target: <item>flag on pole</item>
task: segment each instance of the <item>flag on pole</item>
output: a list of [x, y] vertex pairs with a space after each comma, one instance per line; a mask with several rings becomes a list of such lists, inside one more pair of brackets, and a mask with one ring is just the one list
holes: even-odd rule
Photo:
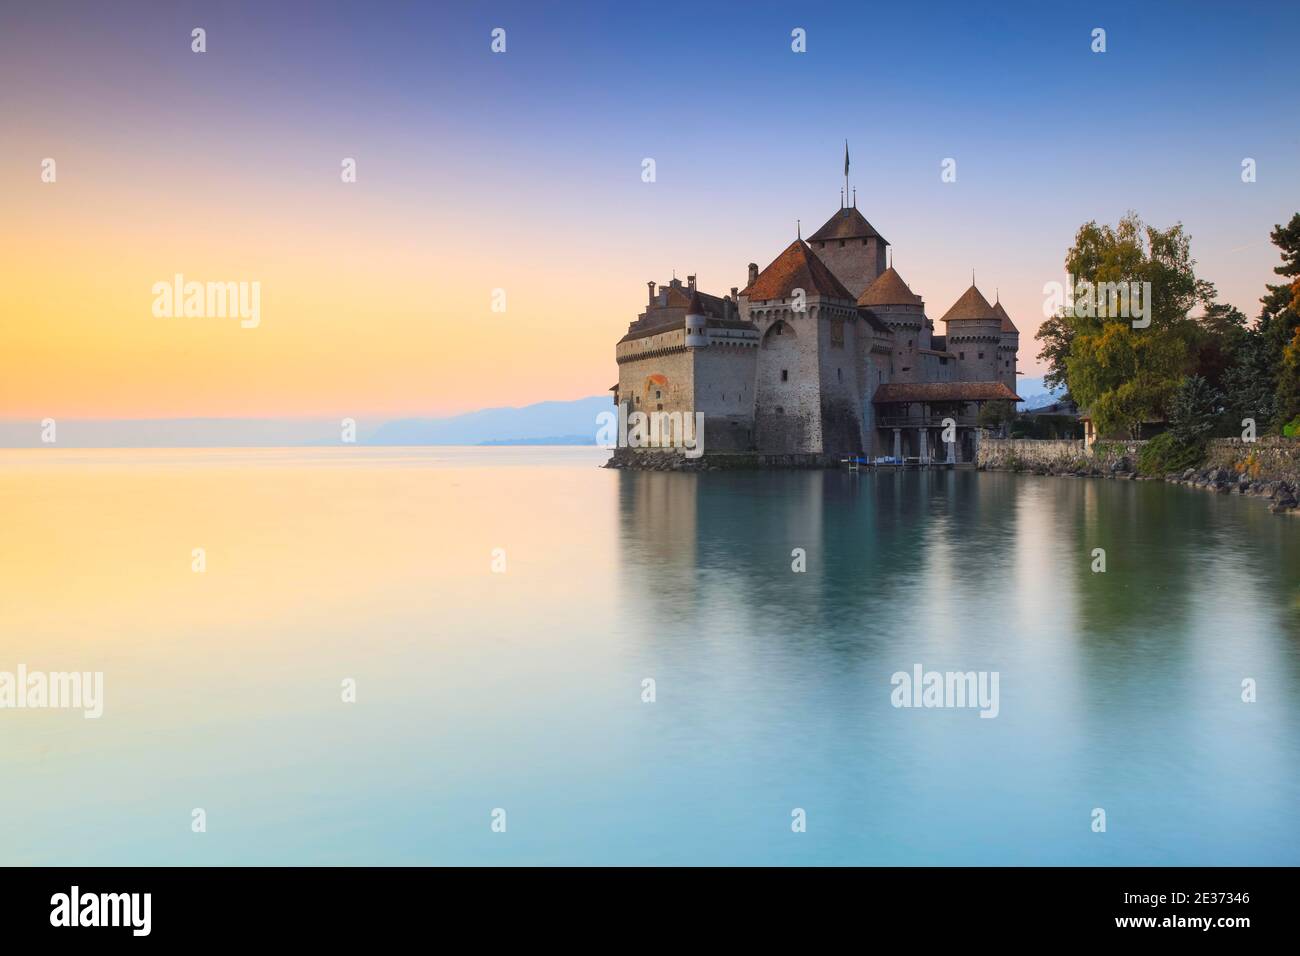
[[846, 177], [849, 173], [849, 168], [850, 164], [848, 144], [846, 139], [845, 144], [845, 152], [844, 173]]

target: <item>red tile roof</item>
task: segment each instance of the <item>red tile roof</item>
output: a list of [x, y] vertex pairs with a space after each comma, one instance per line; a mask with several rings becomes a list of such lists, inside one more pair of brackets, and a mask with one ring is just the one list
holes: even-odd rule
[[993, 309], [1001, 319], [1001, 332], [1006, 333], [1014, 333], [1018, 334], [1018, 330], [1003, 307], [1001, 306], [1000, 301], [993, 304]]
[[946, 322], [953, 321], [983, 319], [996, 319], [1000, 318], [976, 287], [972, 285], [957, 301], [940, 320]]
[[937, 383], [887, 383], [879, 385], [872, 399], [874, 403], [932, 402], [983, 401], [998, 400], [1021, 401], [1018, 395], [1002, 382], [941, 382]]
[[741, 292], [752, 301], [779, 299], [790, 297], [796, 288], [802, 288], [807, 295], [815, 294], [853, 301], [852, 295], [804, 241], [797, 239], [757, 276], [757, 280]]
[[875, 237], [884, 239], [855, 207], [844, 207], [839, 210], [818, 230], [810, 237], [809, 241], [824, 241], [842, 239]]
[[886, 305], [923, 305], [923, 298], [913, 293], [898, 273], [891, 266], [878, 276], [864, 291], [857, 301], [861, 306]]

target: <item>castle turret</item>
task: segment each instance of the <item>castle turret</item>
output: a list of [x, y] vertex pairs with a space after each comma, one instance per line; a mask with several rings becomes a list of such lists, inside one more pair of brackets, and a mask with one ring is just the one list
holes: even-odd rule
[[945, 339], [947, 352], [957, 355], [958, 381], [993, 382], [1005, 380], [999, 373], [999, 348], [1002, 342], [1002, 319], [973, 283], [941, 319], [946, 325], [947, 333]]
[[909, 382], [922, 380], [922, 368], [918, 356], [919, 349], [930, 348], [929, 335], [922, 297], [913, 293], [896, 270], [891, 266], [879, 275], [857, 299], [858, 307], [886, 325], [893, 334], [890, 381]]
[[1000, 330], [1001, 334], [998, 350], [998, 380], [1004, 382], [1012, 391], [1016, 391], [1017, 360], [1019, 337], [1018, 330], [999, 300], [994, 303], [993, 308], [1001, 320]]
[[707, 317], [698, 292], [692, 287], [690, 302], [685, 317], [685, 325], [686, 329], [685, 344], [687, 349], [707, 347], [709, 343], [707, 331]]

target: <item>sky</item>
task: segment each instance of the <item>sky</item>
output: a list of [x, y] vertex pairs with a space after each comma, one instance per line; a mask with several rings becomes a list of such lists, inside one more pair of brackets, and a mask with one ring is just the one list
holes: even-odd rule
[[[601, 395], [617, 378], [613, 345], [644, 305], [647, 281], [694, 274], [715, 295], [745, 284], [747, 262], [766, 265], [793, 240], [799, 219], [806, 237], [838, 209], [846, 139], [858, 207], [892, 245], [895, 265], [937, 321], [971, 281], [1003, 302], [1021, 330], [1020, 371], [1041, 375], [1033, 333], [1042, 319], [1045, 282], [1064, 281], [1063, 254], [1084, 221], [1116, 222], [1130, 208], [1158, 227], [1183, 222], [1201, 275], [1251, 317], [1277, 258], [1267, 233], [1300, 209], [1300, 119], [1293, 45], [1300, 19], [1296, 3], [1010, 4], [992, 12], [974, 4], [129, 3], [4, 4], [0, 24], [0, 419], [350, 416], [362, 421]], [[260, 283], [257, 327], [226, 316], [157, 317], [155, 283], [184, 280]], [[206, 53], [191, 51], [193, 28], [206, 30]], [[1241, 163], [1254, 158], [1258, 181], [1242, 183]], [[1106, 29], [1106, 52], [1091, 52], [1095, 27]], [[940, 181], [945, 158], [956, 159], [956, 182]], [[807, 52], [791, 50], [793, 29], [806, 30]], [[506, 52], [491, 51], [493, 29], [505, 29]], [[44, 159], [55, 159], [55, 182], [42, 182]], [[356, 160], [356, 182], [340, 176], [346, 158]], [[655, 181], [642, 181], [644, 159], [655, 160]]]

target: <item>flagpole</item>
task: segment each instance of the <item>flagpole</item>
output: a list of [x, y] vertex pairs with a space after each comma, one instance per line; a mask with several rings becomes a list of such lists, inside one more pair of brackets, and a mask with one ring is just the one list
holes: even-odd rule
[[844, 170], [845, 182], [845, 202], [848, 202], [849, 188], [849, 153], [847, 139], [845, 141], [845, 166]]

